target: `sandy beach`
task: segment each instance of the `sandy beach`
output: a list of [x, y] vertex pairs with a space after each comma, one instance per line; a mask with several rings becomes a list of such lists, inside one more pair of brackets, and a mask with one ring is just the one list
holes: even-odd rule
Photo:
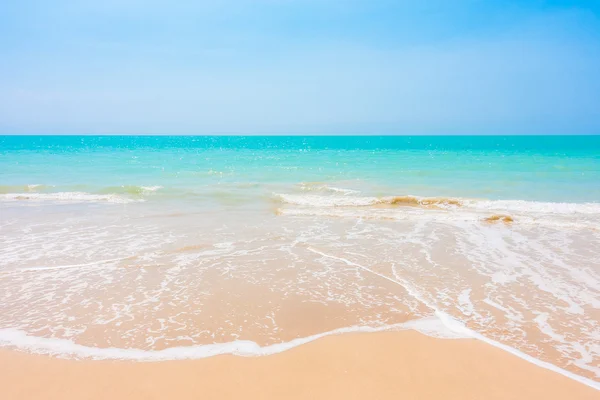
[[5, 350], [0, 351], [1, 398], [6, 400], [23, 399], [200, 399], [366, 399], [539, 399], [599, 399], [600, 395], [596, 390], [525, 361], [479, 341], [468, 339], [445, 340], [432, 338], [412, 331], [360, 334], [349, 334], [326, 337], [275, 355], [259, 357], [219, 356], [200, 360], [155, 362], [69, 360]]
[[600, 400], [600, 1], [365, 1], [134, 1], [12, 0], [0, 5], [0, 298], [0, 400]]

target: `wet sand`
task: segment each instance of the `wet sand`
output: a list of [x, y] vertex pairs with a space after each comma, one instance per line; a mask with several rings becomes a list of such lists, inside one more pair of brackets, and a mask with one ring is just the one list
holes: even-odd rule
[[20, 399], [213, 399], [483, 399], [600, 399], [599, 391], [532, 364], [484, 343], [471, 339], [448, 340], [432, 338], [412, 331], [350, 334], [327, 337], [272, 356], [247, 358], [234, 356], [221, 356], [197, 360], [157, 362], [153, 363], [113, 361], [67, 360], [6, 350], [0, 351], [0, 398], [5, 400]]

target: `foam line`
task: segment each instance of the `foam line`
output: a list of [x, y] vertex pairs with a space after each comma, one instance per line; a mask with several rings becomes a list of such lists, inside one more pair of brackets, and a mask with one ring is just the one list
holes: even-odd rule
[[347, 333], [360, 332], [378, 332], [396, 330], [414, 330], [433, 337], [452, 338], [463, 338], [458, 333], [448, 330], [436, 316], [403, 323], [376, 327], [366, 326], [355, 326], [338, 329], [285, 342], [262, 347], [253, 341], [240, 340], [224, 343], [167, 348], [162, 350], [146, 350], [131, 348], [126, 349], [118, 348], [99, 348], [81, 345], [65, 339], [49, 338], [43, 338], [32, 336], [21, 330], [9, 328], [0, 330], [0, 346], [13, 347], [40, 354], [46, 354], [103, 360], [111, 359], [115, 360], [156, 361], [195, 359], [205, 358], [218, 355], [229, 354], [248, 357], [271, 355], [308, 343], [323, 337]]
[[120, 261], [132, 258], [131, 255], [130, 257], [126, 257], [111, 259], [96, 261], [88, 263], [67, 265], [56, 266], [46, 267], [31, 267], [18, 269], [14, 270], [2, 271], [6, 273], [19, 272], [29, 272], [42, 271], [55, 270], [76, 268], [97, 265], [104, 264], [112, 262]]
[[588, 378], [584, 377], [578, 375], [547, 362], [538, 359], [522, 352], [514, 348], [488, 338], [481, 334], [466, 327], [463, 323], [440, 311], [436, 311], [436, 315], [447, 328], [459, 334], [467, 336], [482, 341], [516, 356], [522, 359], [541, 367], [558, 373], [569, 378], [593, 388], [600, 391], [600, 383]]
[[433, 310], [443, 325], [449, 330], [465, 337], [473, 338], [484, 342], [514, 355], [524, 360], [546, 369], [556, 372], [564, 376], [586, 385], [600, 391], [600, 383], [588, 378], [580, 376], [550, 363], [538, 359], [509, 346], [488, 338], [481, 334], [466, 327], [464, 323], [439, 310], [434, 306], [425, 301], [419, 296], [415, 296], [415, 293], [400, 282], [373, 271], [370, 269], [346, 259], [324, 253], [309, 247], [308, 250], [326, 257], [341, 261], [348, 265], [355, 266], [401, 286], [417, 299]]
[[274, 193], [275, 198], [284, 203], [306, 207], [361, 207], [383, 205], [436, 206], [437, 208], [448, 209], [464, 208], [481, 211], [497, 211], [569, 215], [574, 214], [583, 214], [596, 215], [600, 214], [600, 203], [571, 203], [543, 202], [519, 200], [492, 200], [461, 198], [425, 197], [409, 195], [403, 196], [368, 197], [362, 196], [335, 196], [280, 194]]
[[103, 194], [94, 194], [82, 192], [57, 192], [55, 193], [16, 193], [0, 194], [0, 200], [9, 201], [30, 201], [43, 202], [43, 201], [76, 203], [81, 202], [101, 202], [122, 204], [142, 200], [135, 200], [122, 197], [117, 195], [111, 194], [101, 195]]

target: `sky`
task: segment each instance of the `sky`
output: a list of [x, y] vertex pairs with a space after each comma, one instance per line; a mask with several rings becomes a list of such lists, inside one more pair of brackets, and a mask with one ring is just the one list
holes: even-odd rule
[[210, 1], [108, 0], [3, 0], [0, 5], [0, 134], [547, 134], [600, 134], [600, 1], [488, 0], [229, 0]]

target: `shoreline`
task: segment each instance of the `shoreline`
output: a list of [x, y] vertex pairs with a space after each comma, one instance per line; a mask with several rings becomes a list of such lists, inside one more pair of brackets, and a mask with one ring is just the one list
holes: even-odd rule
[[598, 398], [598, 391], [563, 375], [535, 365], [512, 354], [476, 339], [438, 339], [410, 330], [367, 333], [349, 333], [324, 337], [280, 353], [258, 357], [242, 357], [231, 355], [220, 355], [204, 359], [148, 362], [105, 360], [70, 360], [0, 348], [0, 373], [5, 381], [0, 387], [0, 396], [4, 399], [85, 399], [122, 398], [132, 399], [165, 398], [187, 399], [198, 398], [328, 398], [389, 398], [458, 399], [471, 398], [504, 399], [510, 398], [585, 399]]

